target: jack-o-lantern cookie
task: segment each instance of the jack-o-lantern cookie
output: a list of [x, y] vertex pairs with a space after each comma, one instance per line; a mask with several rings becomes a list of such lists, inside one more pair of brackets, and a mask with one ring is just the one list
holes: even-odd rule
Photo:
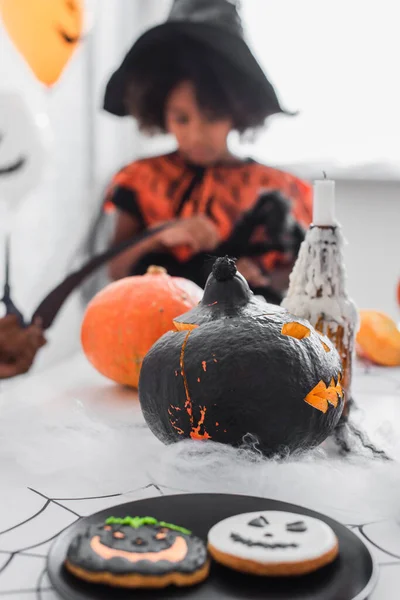
[[299, 514], [276, 511], [263, 511], [251, 513], [241, 514], [226, 519], [218, 523], [208, 532], [208, 548], [211, 555], [218, 562], [235, 570], [256, 575], [273, 576], [282, 576], [303, 575], [314, 571], [330, 563], [337, 557], [339, 549], [337, 538], [331, 527], [318, 519]]
[[103, 523], [89, 526], [74, 538], [68, 550], [65, 565], [68, 570], [76, 576], [89, 582], [106, 584], [117, 587], [136, 588], [161, 588], [169, 585], [190, 586], [201, 582], [209, 575], [209, 560], [206, 547], [203, 541], [193, 535], [187, 529], [160, 521], [151, 517], [117, 518], [111, 517]]

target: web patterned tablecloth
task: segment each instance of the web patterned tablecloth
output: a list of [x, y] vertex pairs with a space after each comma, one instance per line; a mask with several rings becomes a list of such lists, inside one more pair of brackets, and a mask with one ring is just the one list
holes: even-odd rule
[[[150, 444], [158, 444], [150, 432], [146, 432], [138, 404], [132, 392], [120, 390], [96, 374], [79, 355], [53, 369], [3, 389], [0, 397], [0, 600], [54, 600], [58, 597], [52, 589], [46, 573], [46, 556], [52, 541], [64, 529], [81, 517], [117, 504], [143, 498], [180, 492], [155, 482], [146, 472], [135, 467], [134, 484], [127, 487], [125, 474], [130, 462], [123, 455], [129, 454], [123, 432], [128, 426], [140, 429], [142, 437]], [[380, 566], [380, 580], [371, 600], [398, 600], [400, 585], [400, 524], [394, 521], [376, 519], [375, 523], [345, 523], [359, 534], [371, 550]], [[357, 400], [368, 410], [389, 410], [392, 419], [400, 421], [400, 370], [358, 367], [355, 382]], [[93, 465], [93, 478], [85, 460], [94, 453], [101, 454]], [[96, 469], [100, 460], [106, 467], [100, 474]], [[107, 444], [102, 455], [101, 439], [103, 434]], [[109, 442], [114, 431], [115, 445]], [[85, 435], [78, 431], [80, 425], [85, 431]]]

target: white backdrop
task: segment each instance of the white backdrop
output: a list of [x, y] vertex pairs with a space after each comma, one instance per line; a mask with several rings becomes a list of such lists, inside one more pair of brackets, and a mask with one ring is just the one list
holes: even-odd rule
[[[377, 13], [378, 0], [336, 0], [334, 4], [329, 0], [243, 0], [243, 13], [253, 48], [281, 93], [282, 101], [290, 108], [300, 109], [303, 115], [295, 119], [277, 118], [251, 148], [241, 148], [271, 163], [281, 165], [291, 164], [302, 174], [318, 173], [322, 166], [331, 176], [388, 178], [400, 180], [399, 123], [399, 80], [394, 62], [399, 55], [393, 12], [395, 1], [380, 0], [381, 12]], [[149, 141], [139, 134], [129, 119], [119, 119], [101, 111], [103, 89], [107, 79], [137, 35], [166, 16], [172, 0], [90, 0], [94, 13], [94, 25], [53, 90], [47, 91], [34, 77], [9, 40], [0, 22], [0, 88], [20, 89], [35, 110], [47, 113], [53, 133], [53, 145], [46, 176], [42, 184], [17, 214], [13, 237], [13, 283], [17, 304], [29, 315], [41, 299], [82, 257], [82, 247], [93, 219], [99, 212], [104, 187], [112, 174], [123, 164], [140, 155], [151, 154], [170, 147], [170, 141], [157, 138]], [[69, 303], [50, 335], [55, 341], [43, 355], [42, 362], [53, 361], [73, 351], [79, 343], [79, 329], [82, 304], [76, 295]], [[390, 219], [395, 219], [394, 192], [390, 188]], [[385, 211], [385, 186], [376, 199]], [[0, 250], [0, 283], [3, 278], [2, 244]], [[384, 240], [377, 250], [385, 257]]]
[[253, 151], [263, 160], [287, 166], [306, 176], [318, 176], [324, 167], [332, 177], [350, 179], [400, 180], [400, 79], [397, 75], [400, 52], [400, 38], [398, 34], [398, 1], [389, 0], [242, 0], [243, 14], [248, 38], [260, 62], [276, 86], [285, 105], [292, 110], [299, 110], [301, 115], [293, 119], [277, 118], [266, 133], [260, 136]]
[[[241, 0], [241, 12], [249, 44], [277, 90], [284, 106], [291, 110], [300, 112], [299, 116], [292, 118], [278, 116], [271, 119], [268, 128], [259, 134], [254, 142], [245, 145], [232, 136], [232, 149], [243, 154], [250, 154], [267, 163], [291, 170], [304, 177], [317, 178], [324, 169], [334, 179], [400, 181], [400, 79], [397, 75], [400, 52], [400, 37], [398, 33], [398, 3], [394, 0]], [[167, 12], [172, 0], [153, 0], [153, 13], [158, 22]], [[150, 153], [170, 147], [170, 141], [157, 139], [149, 143], [145, 141], [143, 148]]]

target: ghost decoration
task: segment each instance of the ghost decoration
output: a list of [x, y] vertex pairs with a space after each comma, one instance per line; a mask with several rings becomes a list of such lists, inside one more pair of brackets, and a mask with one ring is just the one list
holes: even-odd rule
[[22, 96], [18, 92], [4, 91], [0, 93], [0, 203], [7, 203], [9, 209], [15, 210], [23, 199], [37, 186], [40, 181], [44, 171], [47, 155], [46, 139], [49, 135], [46, 130], [48, 125], [44, 116], [35, 116], [31, 111]]
[[0, 13], [6, 29], [15, 46], [20, 52], [39, 81], [50, 87], [56, 83], [79, 43], [81, 38], [83, 27], [83, 0], [0, 0]]

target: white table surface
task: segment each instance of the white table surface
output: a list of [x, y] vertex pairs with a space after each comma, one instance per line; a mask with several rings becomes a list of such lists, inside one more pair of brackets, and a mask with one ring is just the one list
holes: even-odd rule
[[[0, 599], [19, 600], [54, 600], [58, 597], [51, 587], [45, 570], [46, 556], [52, 541], [58, 533], [81, 517], [117, 504], [143, 498], [188, 491], [185, 485], [169, 487], [160, 469], [153, 467], [168, 452], [154, 437], [145, 425], [135, 393], [115, 386], [96, 373], [80, 354], [54, 368], [11, 385], [3, 385], [0, 391]], [[397, 515], [378, 514], [371, 522], [363, 521], [359, 510], [345, 518], [346, 512], [329, 512], [361, 535], [380, 565], [380, 579], [371, 600], [398, 600], [400, 592], [400, 507]], [[356, 399], [369, 419], [373, 421], [378, 413], [386, 412], [392, 422], [400, 421], [400, 369], [369, 369], [359, 366], [356, 372], [354, 388]], [[326, 506], [317, 499], [311, 507], [327, 513]], [[247, 488], [236, 492], [260, 495], [260, 490]], [[364, 495], [368, 504], [368, 489]]]

